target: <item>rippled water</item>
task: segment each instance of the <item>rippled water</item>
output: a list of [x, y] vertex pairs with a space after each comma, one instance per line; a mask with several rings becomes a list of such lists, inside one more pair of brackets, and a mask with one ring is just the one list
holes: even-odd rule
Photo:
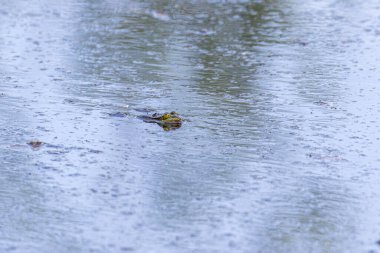
[[[275, 1], [74, 1], [18, 0], [0, 2], [0, 252], [7, 252], [264, 252], [379, 252], [380, 248], [376, 243], [380, 238], [380, 160], [379, 155], [380, 125], [380, 4], [377, 0]], [[176, 131], [163, 131], [158, 125], [145, 123], [137, 117], [149, 111], [161, 112], [176, 110], [187, 121]], [[37, 139], [46, 144], [34, 150], [25, 143]]]

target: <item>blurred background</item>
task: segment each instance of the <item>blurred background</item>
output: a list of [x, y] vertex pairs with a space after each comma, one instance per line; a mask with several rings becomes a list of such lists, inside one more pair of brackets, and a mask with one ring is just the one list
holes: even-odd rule
[[[379, 150], [380, 72], [380, 1], [336, 0], [168, 1], [75, 0], [62, 1], [30, 0], [0, 1], [0, 252], [138, 252], [193, 253], [254, 252], [380, 252], [376, 242], [380, 239], [380, 170]], [[176, 111], [186, 120], [180, 129], [166, 132], [157, 125], [144, 122], [137, 117], [148, 112]], [[32, 148], [26, 144], [33, 139], [45, 142], [41, 148]]]

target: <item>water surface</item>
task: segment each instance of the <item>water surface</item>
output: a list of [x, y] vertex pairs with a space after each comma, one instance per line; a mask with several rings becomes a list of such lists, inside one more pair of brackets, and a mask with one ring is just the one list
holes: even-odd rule
[[[374, 0], [366, 1], [294, 1], [73, 1], [0, 1], [0, 251], [5, 252], [219, 252], [379, 252], [377, 242], [380, 238], [379, 172], [380, 75], [378, 69], [380, 58], [380, 3]], [[137, 117], [146, 111], [178, 111], [186, 120], [179, 130], [165, 132], [157, 125], [144, 122]], [[26, 143], [34, 139], [45, 141], [45, 146], [33, 150]]]

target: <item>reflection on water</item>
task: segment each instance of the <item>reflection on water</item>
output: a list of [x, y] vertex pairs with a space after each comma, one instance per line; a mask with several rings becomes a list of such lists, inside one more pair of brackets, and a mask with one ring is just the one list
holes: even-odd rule
[[[378, 87], [380, 5], [375, 1], [226, 1], [57, 1], [3, 1], [0, 11], [0, 157], [1, 161], [0, 192], [0, 252], [162, 252], [363, 252], [380, 250], [375, 243], [380, 237], [379, 225], [378, 184], [380, 178], [378, 152], [379, 133], [378, 98], [380, 94]], [[147, 124], [139, 118], [143, 113], [173, 111], [178, 111], [185, 120], [178, 130], [165, 132], [154, 124]], [[35, 150], [26, 144], [33, 140], [42, 140], [45, 144]]]

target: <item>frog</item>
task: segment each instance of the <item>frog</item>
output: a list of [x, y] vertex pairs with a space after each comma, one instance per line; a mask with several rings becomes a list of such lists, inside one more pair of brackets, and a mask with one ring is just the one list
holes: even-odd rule
[[140, 116], [139, 118], [148, 123], [155, 123], [162, 127], [165, 131], [168, 131], [177, 129], [181, 127], [182, 125], [183, 119], [179, 116], [177, 112], [173, 111], [169, 113], [167, 113], [167, 112], [163, 114], [155, 113], [153, 115], [149, 116]]

